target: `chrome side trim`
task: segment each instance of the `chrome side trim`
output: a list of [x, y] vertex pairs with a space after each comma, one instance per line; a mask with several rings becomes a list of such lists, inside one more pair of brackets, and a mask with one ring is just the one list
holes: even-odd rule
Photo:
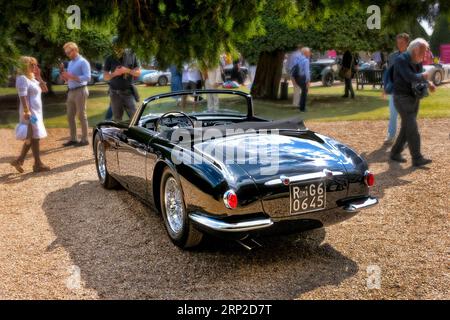
[[[290, 183], [297, 182], [305, 181], [315, 179], [319, 179], [328, 177], [332, 176], [336, 176], [343, 175], [344, 173], [340, 171], [330, 171], [326, 169], [322, 170], [324, 171], [317, 172], [298, 175], [287, 177], [289, 176], [284, 176], [282, 177], [289, 178]], [[281, 177], [276, 179], [275, 179], [265, 182], [265, 186], [270, 186], [283, 184]]]
[[213, 230], [223, 232], [243, 232], [255, 230], [265, 228], [273, 225], [273, 221], [269, 218], [260, 218], [233, 223], [224, 222], [217, 219], [212, 218], [197, 214], [192, 213], [188, 216], [191, 220], [200, 225]]
[[344, 210], [350, 213], [354, 213], [359, 211], [360, 210], [367, 209], [379, 203], [377, 198], [369, 197], [358, 200], [356, 200], [344, 206]]

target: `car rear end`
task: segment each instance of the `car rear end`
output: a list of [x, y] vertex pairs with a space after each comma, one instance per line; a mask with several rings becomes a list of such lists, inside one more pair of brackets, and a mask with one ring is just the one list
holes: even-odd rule
[[[219, 139], [214, 143], [237, 147], [239, 153], [245, 155], [246, 161], [229, 163], [227, 167], [230, 172], [245, 172], [252, 184], [247, 183], [245, 190], [231, 186], [223, 194], [223, 204], [226, 214], [215, 216], [199, 213], [192, 213], [191, 218], [202, 230], [220, 235], [241, 238], [252, 234], [285, 233], [317, 228], [337, 223], [352, 217], [361, 210], [374, 206], [379, 201], [369, 195], [369, 186], [374, 184], [373, 175], [368, 171], [366, 162], [350, 149], [346, 150], [334, 141], [310, 132], [279, 135], [245, 135], [224, 140]], [[267, 155], [271, 153], [270, 161], [249, 161], [255, 158], [255, 148]], [[248, 194], [254, 192], [259, 198], [250, 203]], [[248, 206], [253, 206], [253, 213], [247, 210]], [[210, 152], [209, 156], [216, 156]]]

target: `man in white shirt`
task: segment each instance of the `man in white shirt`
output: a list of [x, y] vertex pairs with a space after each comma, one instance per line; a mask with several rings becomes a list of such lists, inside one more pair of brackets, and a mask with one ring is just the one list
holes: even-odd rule
[[190, 90], [201, 89], [201, 85], [202, 79], [200, 72], [197, 67], [193, 64], [185, 64], [183, 68], [182, 79], [183, 89], [186, 90]]
[[[189, 63], [191, 64], [186, 64], [183, 66], [182, 81], [183, 90], [190, 90], [201, 89], [202, 87], [202, 77], [200, 72], [196, 64], [194, 63]], [[182, 108], [184, 109], [186, 105], [186, 101], [187, 97], [188, 96], [184, 95], [182, 97]], [[200, 99], [200, 97], [195, 97], [195, 102], [198, 102]]]
[[[216, 89], [223, 83], [221, 69], [219, 64], [218, 66], [210, 68], [204, 73], [205, 83], [205, 89]], [[207, 101], [207, 107], [208, 111], [217, 111], [219, 106], [219, 98], [217, 94], [208, 94]]]

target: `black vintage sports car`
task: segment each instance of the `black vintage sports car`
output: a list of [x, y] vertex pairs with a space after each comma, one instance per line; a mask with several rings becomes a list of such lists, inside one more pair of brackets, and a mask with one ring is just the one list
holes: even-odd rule
[[[146, 99], [131, 120], [123, 122], [102, 122], [97, 125], [93, 133], [93, 145], [99, 181], [106, 188], [112, 188], [120, 184], [162, 214], [168, 235], [175, 244], [183, 248], [191, 247], [200, 243], [204, 232], [237, 240], [246, 246], [257, 237], [271, 233], [286, 233], [324, 227], [352, 217], [359, 211], [377, 204], [377, 199], [369, 195], [369, 187], [374, 184], [374, 176], [368, 169], [366, 161], [346, 145], [307, 129], [300, 119], [269, 121], [255, 115], [251, 95], [242, 92], [227, 90], [199, 90], [157, 95]], [[180, 99], [186, 101], [183, 106], [179, 106]]]
[[323, 86], [329, 87], [333, 85], [334, 80], [339, 79], [339, 73], [340, 67], [338, 61], [331, 59], [321, 59], [311, 62], [310, 66], [311, 74], [311, 82], [318, 81], [322, 81]]

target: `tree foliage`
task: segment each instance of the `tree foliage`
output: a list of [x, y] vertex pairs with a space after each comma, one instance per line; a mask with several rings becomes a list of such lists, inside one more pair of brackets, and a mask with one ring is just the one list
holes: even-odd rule
[[218, 64], [219, 56], [223, 51], [234, 52], [234, 43], [239, 39], [245, 39], [257, 33], [259, 17], [264, 1], [258, 0], [235, 1], [231, 0], [199, 0], [191, 1], [173, 0], [159, 1], [135, 0], [133, 1], [117, 1], [118, 9], [120, 13], [118, 23], [118, 30], [122, 40], [133, 47], [138, 54], [146, 56], [154, 56], [160, 65], [165, 66], [174, 63], [179, 65], [191, 59], [196, 59], [211, 64]]
[[[263, 32], [246, 41], [241, 42], [237, 45], [251, 64], [259, 64], [252, 93], [255, 97], [273, 99], [277, 97], [280, 76], [281, 60], [274, 64], [268, 62], [268, 55], [278, 60], [279, 52], [291, 51], [299, 44], [310, 47], [317, 51], [324, 51], [328, 49], [359, 51], [391, 51], [395, 43], [395, 35], [400, 32], [408, 32], [413, 37], [428, 37], [418, 22], [419, 18], [432, 21], [439, 11], [435, 1], [421, 0], [412, 1], [408, 0], [386, 1], [343, 1], [321, 0], [316, 1], [304, 0], [291, 1], [267, 0], [261, 17]], [[371, 13], [367, 13], [368, 6], [374, 4], [379, 5], [381, 13], [381, 29], [369, 29], [366, 24]], [[446, 12], [448, 6], [447, 2], [442, 2], [440, 12]], [[259, 76], [261, 72], [265, 77]]]
[[437, 19], [435, 24], [433, 33], [431, 36], [430, 42], [430, 46], [432, 51], [435, 55], [439, 55], [440, 53], [440, 45], [443, 44], [449, 44], [450, 42], [450, 27], [449, 18], [443, 15], [442, 15]]
[[[155, 57], [162, 66], [174, 63], [179, 64], [191, 59], [213, 64], [217, 62], [219, 54], [224, 51], [235, 51], [237, 46], [246, 45], [247, 40], [251, 38], [254, 47], [258, 46], [260, 51], [271, 52], [292, 48], [292, 42], [307, 42], [317, 49], [332, 47], [366, 47], [390, 37], [383, 29], [394, 30], [397, 26], [421, 17], [432, 21], [438, 12], [436, 3], [439, 2], [440, 12], [448, 12], [449, 1], [426, 0], [364, 1], [308, 0], [249, 0], [245, 1], [227, 0], [107, 0], [85, 1], [79, 4], [82, 16], [81, 30], [68, 30], [65, 26], [66, 8], [73, 4], [73, 0], [0, 0], [0, 71], [7, 69], [15, 54], [29, 52], [49, 62], [62, 53], [61, 44], [69, 39], [79, 42], [85, 56], [101, 55], [107, 47], [107, 40], [112, 33], [117, 31], [123, 44], [131, 47], [142, 57]], [[376, 3], [381, 7], [383, 16], [382, 29], [379, 33], [363, 30], [362, 24], [365, 7]], [[256, 59], [259, 54], [254, 52], [247, 57]]]
[[[81, 24], [81, 29], [67, 29], [66, 22], [69, 15], [66, 11], [67, 5], [62, 2], [51, 1], [47, 2], [26, 0], [13, 1], [2, 1], [2, 9], [0, 13], [0, 25], [1, 31], [0, 40], [0, 78], [4, 79], [11, 71], [19, 55], [30, 55], [37, 58], [44, 72], [45, 78], [49, 78], [51, 67], [57, 63], [58, 59], [66, 59], [62, 46], [69, 41], [75, 41], [79, 46], [82, 54], [92, 60], [101, 59], [110, 48], [110, 41], [115, 27], [113, 23], [108, 23], [106, 19], [102, 22], [96, 21], [89, 16], [89, 9], [84, 12], [85, 16]], [[93, 11], [93, 17], [99, 17]]]

